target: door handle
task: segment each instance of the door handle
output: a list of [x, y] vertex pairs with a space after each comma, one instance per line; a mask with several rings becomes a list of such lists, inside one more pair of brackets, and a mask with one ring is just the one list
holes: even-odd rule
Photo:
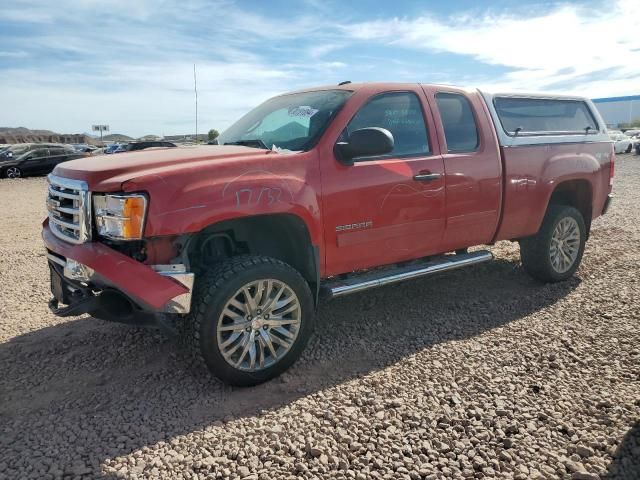
[[413, 178], [415, 181], [428, 182], [440, 179], [442, 174], [438, 173], [417, 173]]

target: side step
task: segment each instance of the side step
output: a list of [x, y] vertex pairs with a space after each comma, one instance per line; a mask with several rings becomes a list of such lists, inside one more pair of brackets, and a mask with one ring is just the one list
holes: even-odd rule
[[492, 260], [493, 256], [491, 252], [483, 250], [475, 252], [441, 256], [430, 260], [397, 267], [390, 267], [375, 271], [369, 271], [363, 274], [343, 279], [331, 280], [322, 285], [322, 290], [331, 298], [337, 297], [373, 288], [391, 284], [440, 272], [447, 271]]

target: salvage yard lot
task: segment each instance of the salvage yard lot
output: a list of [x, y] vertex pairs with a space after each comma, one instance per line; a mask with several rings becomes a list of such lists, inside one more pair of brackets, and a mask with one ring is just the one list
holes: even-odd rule
[[620, 154], [616, 166], [615, 200], [609, 213], [595, 222], [578, 275], [564, 284], [542, 285], [531, 279], [520, 267], [517, 244], [503, 242], [491, 248], [498, 260], [480, 266], [336, 300], [321, 307], [317, 331], [302, 359], [284, 376], [256, 388], [236, 389], [223, 385], [189, 357], [176, 340], [158, 332], [104, 322], [88, 317], [61, 320], [48, 312], [48, 271], [39, 232], [44, 215], [45, 179], [0, 180], [0, 276], [2, 288], [0, 312], [0, 479], [29, 478], [289, 478], [520, 478], [640, 478], [640, 157]]

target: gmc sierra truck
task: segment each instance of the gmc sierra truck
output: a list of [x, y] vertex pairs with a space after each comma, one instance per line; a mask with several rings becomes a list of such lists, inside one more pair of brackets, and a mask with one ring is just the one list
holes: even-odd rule
[[506, 240], [519, 241], [523, 268], [542, 283], [566, 280], [578, 269], [593, 218], [605, 213], [610, 202], [615, 155], [603, 121], [589, 99], [568, 96], [496, 94], [435, 84], [347, 83], [275, 96], [248, 113], [220, 135], [218, 145], [148, 150], [60, 163], [49, 177], [47, 208], [42, 234], [48, 252], [53, 298], [48, 306], [58, 316], [90, 314], [96, 318], [138, 324], [172, 325], [186, 335], [193, 349], [215, 375], [234, 385], [254, 385], [280, 374], [299, 357], [313, 330], [316, 305], [321, 300], [489, 261], [490, 251], [467, 248]]

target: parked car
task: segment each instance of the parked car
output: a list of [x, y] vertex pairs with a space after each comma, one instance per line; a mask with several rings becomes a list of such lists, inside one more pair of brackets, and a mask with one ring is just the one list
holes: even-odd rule
[[615, 153], [628, 153], [632, 151], [633, 145], [633, 140], [629, 137], [620, 131], [610, 130], [608, 133], [610, 138], [614, 143], [614, 147]]
[[635, 150], [636, 154], [640, 155], [640, 129], [629, 129], [624, 131], [624, 134], [630, 137], [633, 147], [631, 147]]
[[[371, 83], [327, 87], [277, 96], [256, 107], [221, 134], [218, 147], [155, 150], [117, 158], [97, 157], [90, 162], [74, 161], [59, 165], [49, 177], [49, 217], [41, 232], [48, 252], [53, 297], [48, 306], [55, 315], [72, 316], [89, 313], [98, 318], [129, 323], [172, 325], [189, 338], [189, 344], [213, 373], [232, 385], [253, 385], [267, 380], [286, 370], [300, 355], [312, 332], [317, 302], [397, 282], [482, 263], [494, 258], [488, 250], [467, 251], [468, 247], [504, 240], [519, 241], [523, 269], [540, 282], [560, 282], [572, 276], [579, 266], [593, 219], [605, 213], [610, 204], [615, 155], [604, 123], [592, 102], [586, 98], [542, 95], [494, 94], [440, 85]], [[73, 201], [78, 211], [67, 212]]]
[[24, 143], [20, 144], [12, 144], [0, 152], [0, 160], [8, 158], [16, 157], [34, 149], [42, 148], [55, 147], [62, 147], [64, 144], [50, 143]]
[[107, 154], [112, 154], [122, 146], [121, 144], [113, 143], [115, 144], [106, 145], [108, 146], [104, 147], [104, 153]]
[[117, 148], [112, 151], [113, 154], [126, 152], [128, 148], [128, 144], [120, 144]]
[[640, 135], [640, 129], [628, 129], [623, 132], [623, 133], [628, 136], [631, 137], [635, 137], [639, 135]]
[[76, 150], [76, 151], [86, 153], [90, 153], [97, 149], [96, 148], [96, 147], [91, 145], [85, 144], [73, 144], [70, 146]]
[[30, 149], [20, 154], [16, 154], [10, 157], [0, 158], [0, 177], [12, 178], [13, 179], [33, 175], [45, 174], [51, 172], [55, 166], [62, 162], [83, 157], [86, 155], [76, 151], [71, 147], [60, 145], [55, 146], [41, 147]]
[[126, 151], [135, 151], [142, 150], [150, 148], [173, 148], [178, 146], [172, 142], [164, 141], [140, 141], [138, 142], [132, 142], [127, 145]]

